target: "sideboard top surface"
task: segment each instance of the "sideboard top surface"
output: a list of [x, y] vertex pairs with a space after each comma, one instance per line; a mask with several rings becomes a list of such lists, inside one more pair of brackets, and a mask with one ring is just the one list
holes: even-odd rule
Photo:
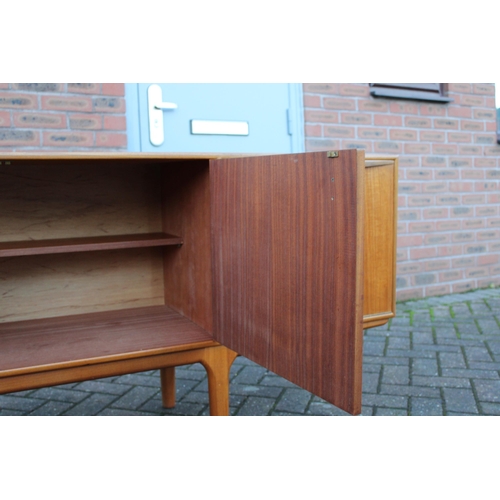
[[[27, 151], [25, 152], [6, 152], [0, 154], [0, 161], [29, 160], [111, 160], [115, 159], [120, 160], [179, 160], [208, 160], [245, 157], [254, 156], [276, 156], [268, 153], [264, 154], [252, 153], [199, 153], [152, 153], [130, 152], [36, 152]], [[398, 157], [394, 155], [383, 155], [365, 154], [365, 160], [393, 160]], [[294, 154], [309, 154], [307, 152]]]

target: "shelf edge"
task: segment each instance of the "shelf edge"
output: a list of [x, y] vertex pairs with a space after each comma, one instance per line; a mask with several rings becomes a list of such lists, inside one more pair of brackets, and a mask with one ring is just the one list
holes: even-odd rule
[[53, 239], [47, 240], [34, 240], [15, 242], [0, 242], [0, 257], [8, 257], [51, 254], [124, 249], [178, 245], [184, 244], [182, 238], [164, 233], [146, 233], [148, 234], [107, 236], [97, 237]]

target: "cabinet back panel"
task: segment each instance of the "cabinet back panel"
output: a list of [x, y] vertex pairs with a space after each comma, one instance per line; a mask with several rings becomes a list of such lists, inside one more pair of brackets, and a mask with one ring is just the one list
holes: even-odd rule
[[0, 259], [0, 322], [16, 321], [139, 307], [164, 304], [162, 250], [157, 248], [47, 255], [25, 256]]
[[152, 165], [144, 166], [128, 163], [71, 161], [45, 162], [13, 161], [11, 165], [0, 166], [0, 241], [18, 241], [128, 234], [161, 232], [161, 196], [159, 179], [160, 170]]

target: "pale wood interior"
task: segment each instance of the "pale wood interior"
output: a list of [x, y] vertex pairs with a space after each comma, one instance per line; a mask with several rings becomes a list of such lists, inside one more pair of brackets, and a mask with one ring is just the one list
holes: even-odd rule
[[106, 251], [48, 255], [24, 256], [0, 259], [0, 294], [1, 298], [0, 322], [19, 321], [29, 319], [44, 318], [101, 311], [158, 305], [164, 304], [164, 287], [162, 273], [162, 252], [157, 249], [132, 249], [134, 250]]
[[183, 164], [160, 158], [110, 157], [106, 159], [62, 156], [51, 159], [14, 159], [0, 164], [0, 377], [14, 376], [19, 370], [34, 374], [55, 367], [62, 375], [65, 365], [77, 367], [80, 363], [115, 362], [120, 356], [128, 359], [153, 353], [215, 345], [211, 335], [210, 242], [210, 197], [208, 181], [208, 160], [185, 158]]
[[395, 315], [395, 263], [396, 241], [397, 166], [395, 159], [383, 159], [371, 160], [367, 157], [365, 175], [365, 215], [364, 236], [365, 240], [364, 253], [364, 298], [363, 311], [365, 328], [381, 325]]
[[0, 167], [0, 242], [117, 235], [161, 232], [162, 228], [160, 207], [161, 199], [160, 170], [151, 166], [140, 168], [135, 163], [117, 162], [40, 162], [18, 161]]
[[[45, 253], [45, 245], [60, 238], [81, 242], [80, 238], [100, 237], [106, 242], [115, 235], [158, 233], [162, 231], [161, 210], [161, 172], [159, 168], [149, 165], [142, 167], [136, 163], [110, 162], [38, 162], [21, 161], [0, 167], [0, 237], [5, 247], [14, 242], [21, 242], [32, 251], [36, 251], [36, 241], [40, 241], [39, 251]], [[138, 248], [132, 249], [8, 257], [0, 259], [0, 294], [1, 298], [0, 322], [15, 321], [164, 304], [162, 249]]]

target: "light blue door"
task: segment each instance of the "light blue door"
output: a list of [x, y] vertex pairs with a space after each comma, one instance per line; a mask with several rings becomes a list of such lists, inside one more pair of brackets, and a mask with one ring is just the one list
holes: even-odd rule
[[287, 153], [304, 151], [303, 115], [301, 86], [297, 84], [151, 84], [126, 84], [129, 150], [148, 152], [205, 152], [238, 153]]

